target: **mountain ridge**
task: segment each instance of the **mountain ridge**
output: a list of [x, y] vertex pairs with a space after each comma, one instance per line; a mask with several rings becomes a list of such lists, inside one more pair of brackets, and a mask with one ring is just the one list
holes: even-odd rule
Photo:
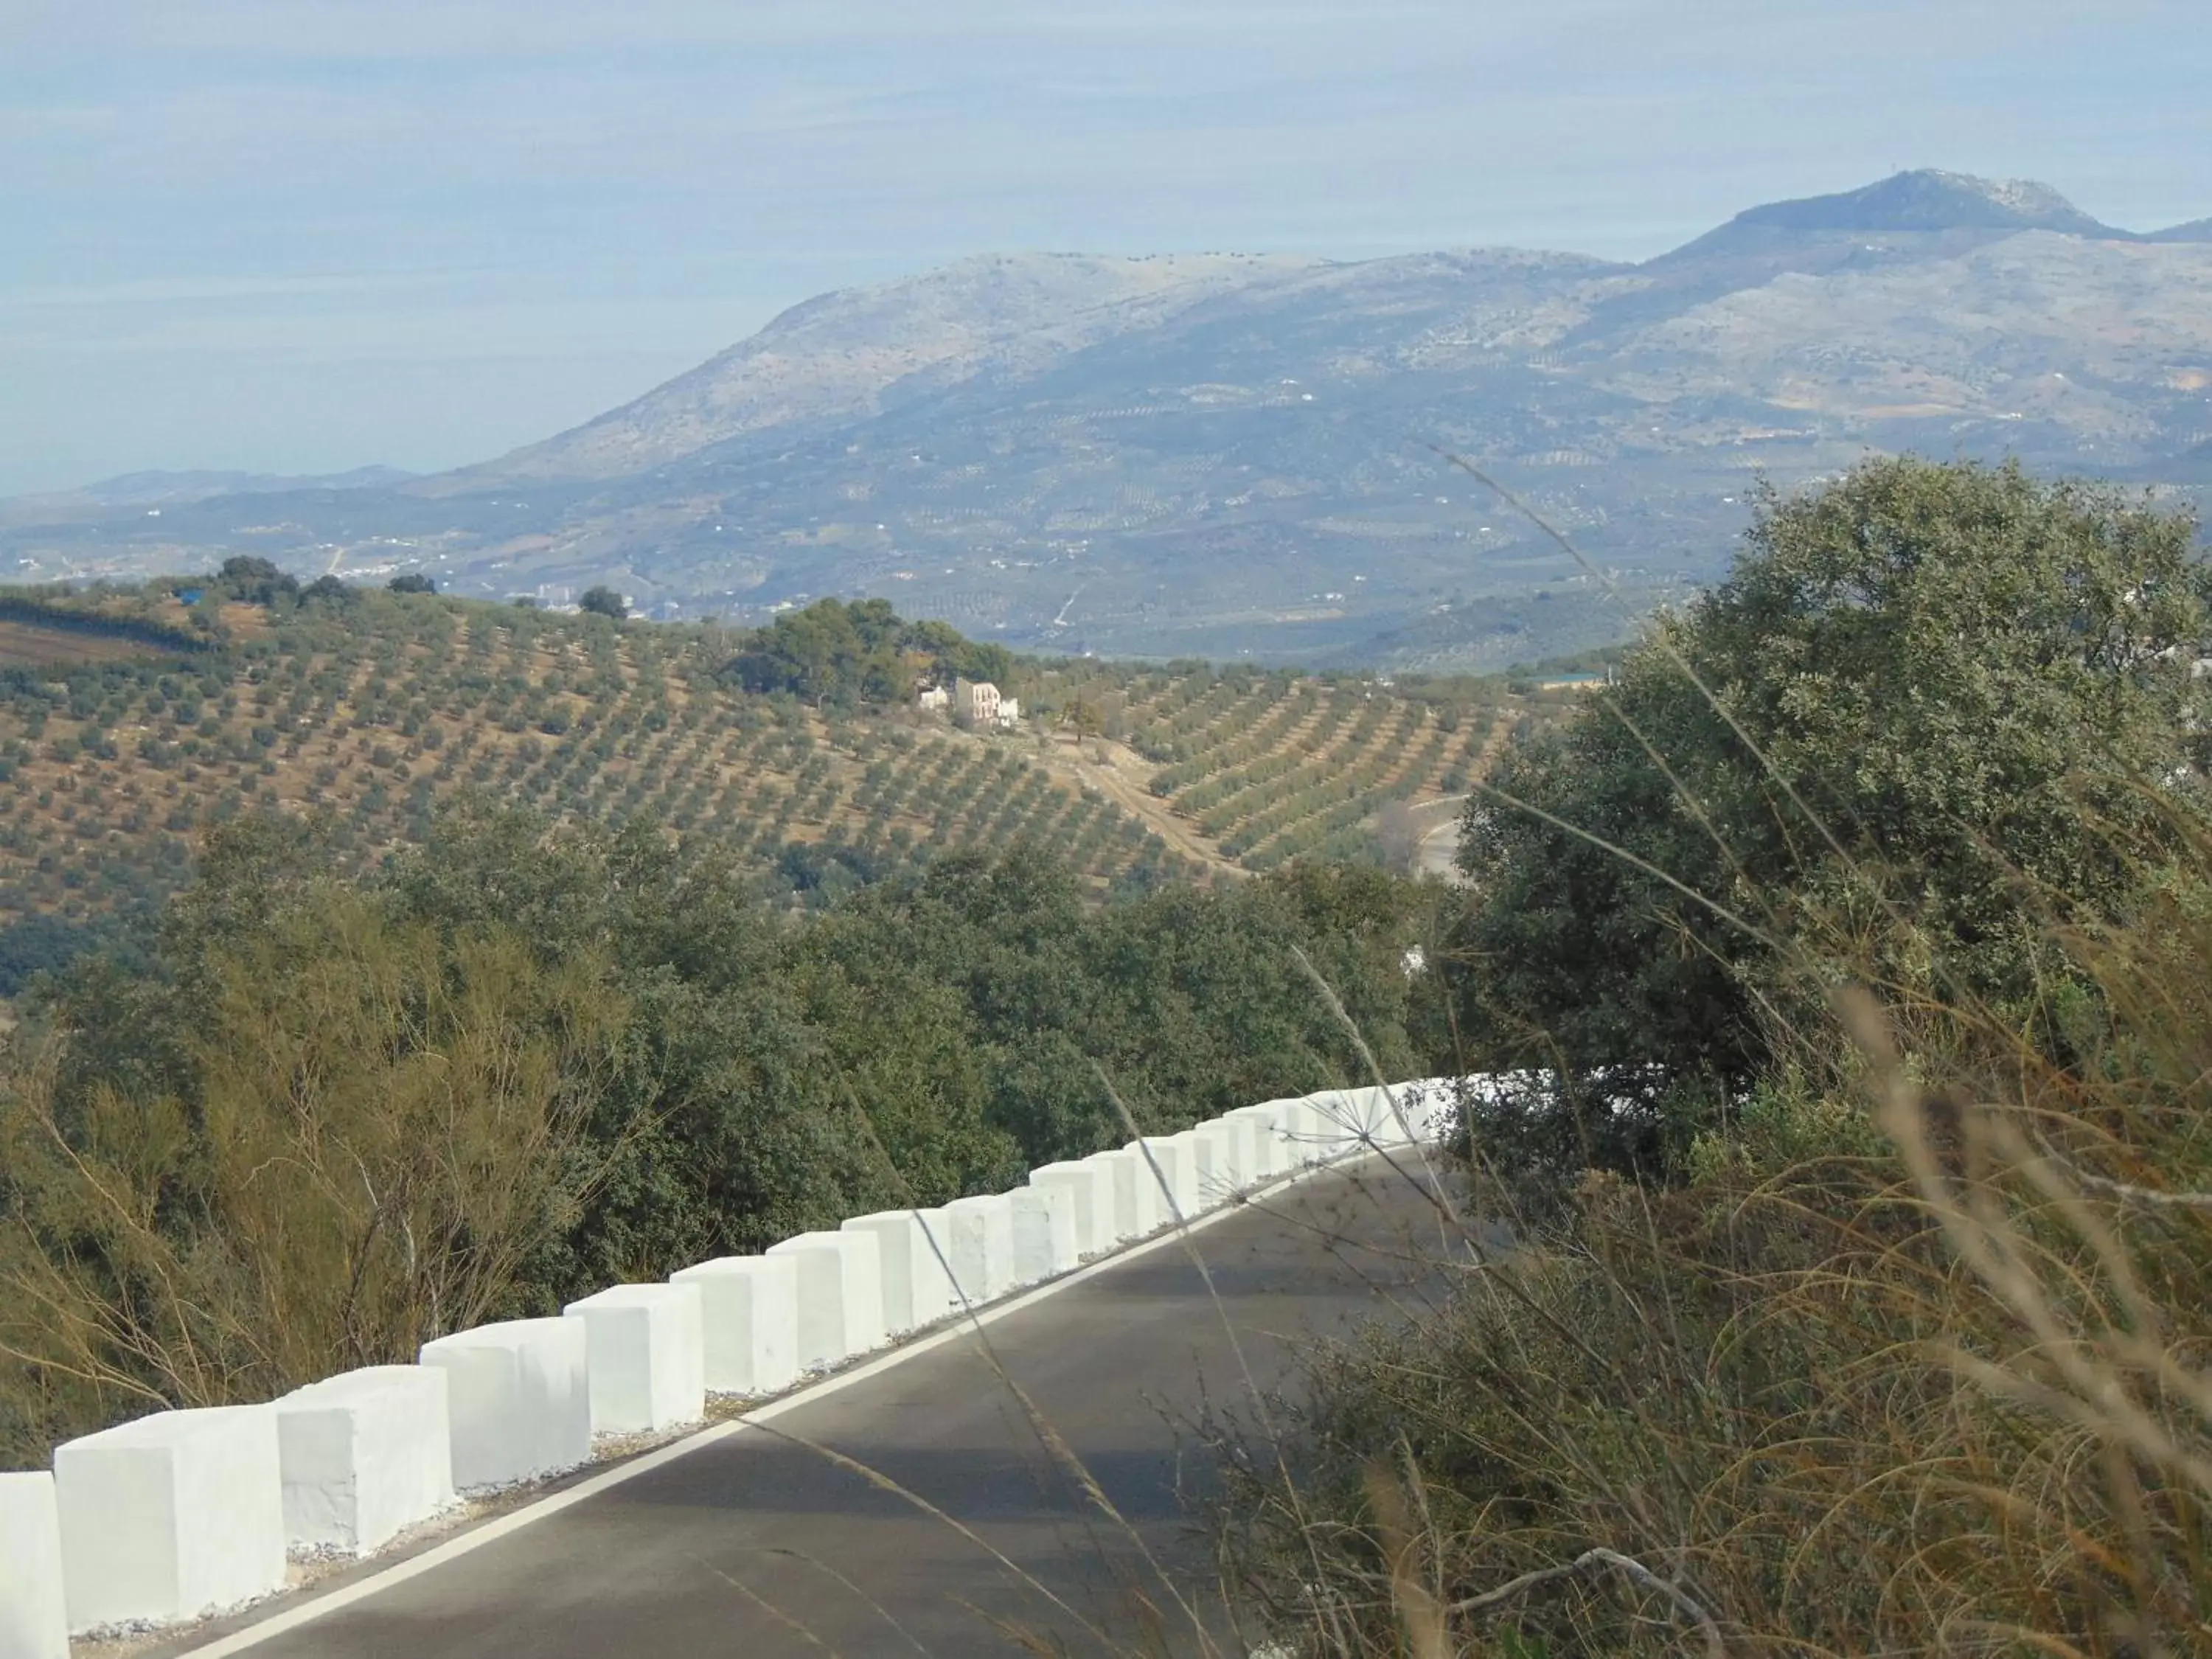
[[[1040, 649], [1437, 670], [1483, 669], [1595, 645], [1723, 570], [1759, 476], [1787, 488], [1889, 451], [1975, 455], [2190, 493], [2207, 488], [2203, 447], [2212, 437], [2212, 233], [2114, 231], [2042, 186], [1923, 171], [1836, 195], [1765, 205], [1640, 264], [1559, 252], [1477, 248], [1340, 262], [1297, 255], [985, 255], [902, 281], [819, 296], [621, 409], [503, 458], [392, 488], [221, 496], [141, 514], [92, 508], [0, 518], [0, 551], [27, 580], [207, 567], [234, 552], [361, 580], [416, 571], [462, 594], [560, 603], [608, 582], [655, 614], [757, 621], [815, 597], [877, 595], [984, 637]], [[1478, 458], [1576, 537], [1602, 583], [1436, 457], [1437, 447]]]
[[2097, 237], [2130, 237], [2082, 212], [2053, 187], [2032, 179], [1988, 179], [1937, 169], [1914, 169], [1851, 191], [1762, 204], [1738, 215], [1732, 224], [1817, 229], [1919, 231], [1991, 228], [2051, 229]]
[[[1021, 322], [996, 328], [963, 315], [987, 298], [960, 290], [1000, 285], [988, 300], [1005, 308], [1005, 289], [1021, 283], [1050, 291], [1063, 308], [1057, 343], [1063, 347], [1144, 325], [1226, 291], [1381, 261], [1336, 262], [1292, 255], [996, 253], [975, 256], [918, 276], [817, 295], [785, 310], [750, 337], [725, 349], [697, 367], [574, 428], [441, 477], [477, 481], [617, 477], [663, 464], [757, 429], [878, 411], [881, 397], [914, 375], [959, 375], [1006, 366], [1024, 337], [1050, 330], [1024, 311]], [[1935, 169], [1915, 169], [1852, 191], [1759, 204], [1686, 244], [1626, 269], [1662, 268], [1702, 253], [1771, 250], [1778, 233], [1902, 234], [1952, 238], [1962, 249], [1987, 233], [2043, 229], [2108, 240], [2212, 240], [2212, 219], [2145, 234], [2121, 230], [2084, 214], [2052, 186], [2028, 179], [1990, 179]], [[858, 313], [873, 321], [902, 311], [910, 345], [904, 356], [818, 364], [812, 399], [792, 399], [781, 418], [761, 416], [777, 406], [775, 385], [750, 399], [732, 383], [757, 366], [773, 374], [799, 354], [777, 349], [812, 332], [851, 332]], [[1065, 306], [1079, 295], [1091, 315], [1066, 319]], [[1453, 257], [1449, 251], [1386, 258], [1417, 260]], [[935, 338], [915, 338], [918, 320], [935, 325]], [[1113, 291], [1117, 268], [1127, 286]]]
[[[873, 411], [882, 394], [912, 376], [1018, 362], [1026, 336], [1056, 328], [1065, 343], [1193, 301], [1237, 276], [1322, 263], [1298, 256], [1183, 255], [984, 254], [910, 277], [817, 295], [786, 309], [754, 334], [641, 397], [567, 431], [445, 477], [469, 481], [616, 476], [659, 465], [754, 429]], [[849, 343], [854, 326], [895, 321], [905, 328], [903, 349], [866, 351]], [[787, 364], [808, 361], [809, 336], [843, 336], [815, 345], [813, 380], [793, 387], [782, 375]], [[1012, 309], [1019, 298], [1018, 322], [994, 326], [986, 307]], [[750, 369], [768, 383], [751, 397], [737, 381]], [[1055, 302], [1056, 324], [1036, 322], [1038, 301]]]

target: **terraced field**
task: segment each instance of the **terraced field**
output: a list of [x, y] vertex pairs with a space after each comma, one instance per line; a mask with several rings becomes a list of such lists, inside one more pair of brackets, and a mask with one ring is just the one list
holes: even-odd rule
[[1249, 870], [1266, 870], [1297, 858], [1360, 860], [1411, 851], [1381, 846], [1377, 832], [1394, 802], [1416, 809], [1463, 794], [1487, 767], [1514, 720], [1547, 717], [1570, 701], [1559, 696], [1510, 696], [1495, 682], [1458, 679], [1404, 685], [1360, 678], [1146, 672], [1118, 676], [1112, 671], [1042, 667], [1037, 676], [1045, 696], [1091, 712], [1090, 725], [1121, 736], [1146, 768], [1146, 787], [1212, 856]]
[[736, 636], [710, 627], [646, 624], [368, 590], [321, 602], [221, 607], [212, 648], [192, 653], [103, 643], [14, 623], [18, 666], [0, 670], [0, 924], [85, 924], [163, 894], [185, 877], [196, 837], [210, 823], [258, 808], [328, 814], [341, 853], [366, 860], [426, 833], [440, 799], [469, 787], [551, 812], [616, 823], [648, 813], [677, 832], [718, 840], [771, 878], [801, 890], [941, 851], [1036, 839], [1060, 849], [1096, 884], [1210, 878], [1305, 858], [1378, 858], [1377, 818], [1393, 801], [1431, 802], [1462, 791], [1486, 763], [1511, 703], [1491, 681], [1395, 687], [1379, 681], [1048, 659], [1024, 662], [1014, 683], [1033, 719], [1021, 732], [974, 734], [904, 707], [842, 714], [737, 690], [723, 674]]

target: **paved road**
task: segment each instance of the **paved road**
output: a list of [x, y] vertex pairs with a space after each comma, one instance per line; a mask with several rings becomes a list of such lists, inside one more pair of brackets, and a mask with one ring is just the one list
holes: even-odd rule
[[[631, 1655], [768, 1656], [927, 1653], [943, 1658], [1025, 1651], [1008, 1627], [1059, 1632], [1073, 1653], [1133, 1652], [1139, 1645], [1139, 1599], [1174, 1606], [1135, 1540], [1202, 1596], [1204, 1560], [1182, 1500], [1206, 1468], [1187, 1431], [1208, 1401], [1250, 1407], [1243, 1367], [1267, 1389], [1284, 1381], [1294, 1342], [1419, 1300], [1426, 1277], [1409, 1244], [1437, 1248], [1434, 1213], [1400, 1181], [1374, 1165], [1279, 1188], [1193, 1236], [1221, 1299], [1217, 1308], [1185, 1247], [1176, 1243], [1111, 1262], [984, 1328], [997, 1362], [1072, 1446], [1131, 1525], [1135, 1539], [1104, 1521], [1051, 1456], [970, 1332], [676, 1458], [251, 1648], [257, 1659], [589, 1659]], [[894, 1480], [973, 1530], [973, 1539], [813, 1448], [828, 1448]], [[1188, 1616], [1170, 1615], [1169, 1650], [1195, 1650]]]

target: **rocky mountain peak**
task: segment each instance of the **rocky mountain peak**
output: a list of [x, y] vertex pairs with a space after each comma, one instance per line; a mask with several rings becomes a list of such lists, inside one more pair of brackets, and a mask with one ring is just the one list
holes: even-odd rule
[[1935, 169], [1905, 171], [1854, 191], [1764, 204], [1738, 215], [1731, 225], [1800, 232], [1842, 231], [1863, 233], [2042, 228], [2087, 235], [2118, 234], [2077, 209], [2054, 188], [2033, 180], [1987, 179]]

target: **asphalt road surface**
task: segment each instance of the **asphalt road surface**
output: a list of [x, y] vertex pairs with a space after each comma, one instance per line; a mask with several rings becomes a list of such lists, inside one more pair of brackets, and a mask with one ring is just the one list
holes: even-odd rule
[[[1180, 1240], [1100, 1264], [1064, 1287], [869, 1375], [830, 1388], [402, 1578], [374, 1567], [356, 1571], [356, 1598], [251, 1644], [255, 1659], [588, 1659], [635, 1655], [757, 1658], [926, 1653], [940, 1659], [1037, 1651], [1021, 1637], [1050, 1633], [1072, 1654], [1200, 1651], [1188, 1602], [1218, 1632], [1218, 1600], [1186, 1500], [1205, 1485], [1209, 1461], [1191, 1429], [1211, 1408], [1254, 1418], [1254, 1394], [1285, 1385], [1299, 1343], [1417, 1309], [1428, 1294], [1440, 1234], [1433, 1209], [1403, 1180], [1373, 1163], [1275, 1188]], [[1009, 1379], [1081, 1461], [1129, 1525], [1108, 1521], [1043, 1443]]]

